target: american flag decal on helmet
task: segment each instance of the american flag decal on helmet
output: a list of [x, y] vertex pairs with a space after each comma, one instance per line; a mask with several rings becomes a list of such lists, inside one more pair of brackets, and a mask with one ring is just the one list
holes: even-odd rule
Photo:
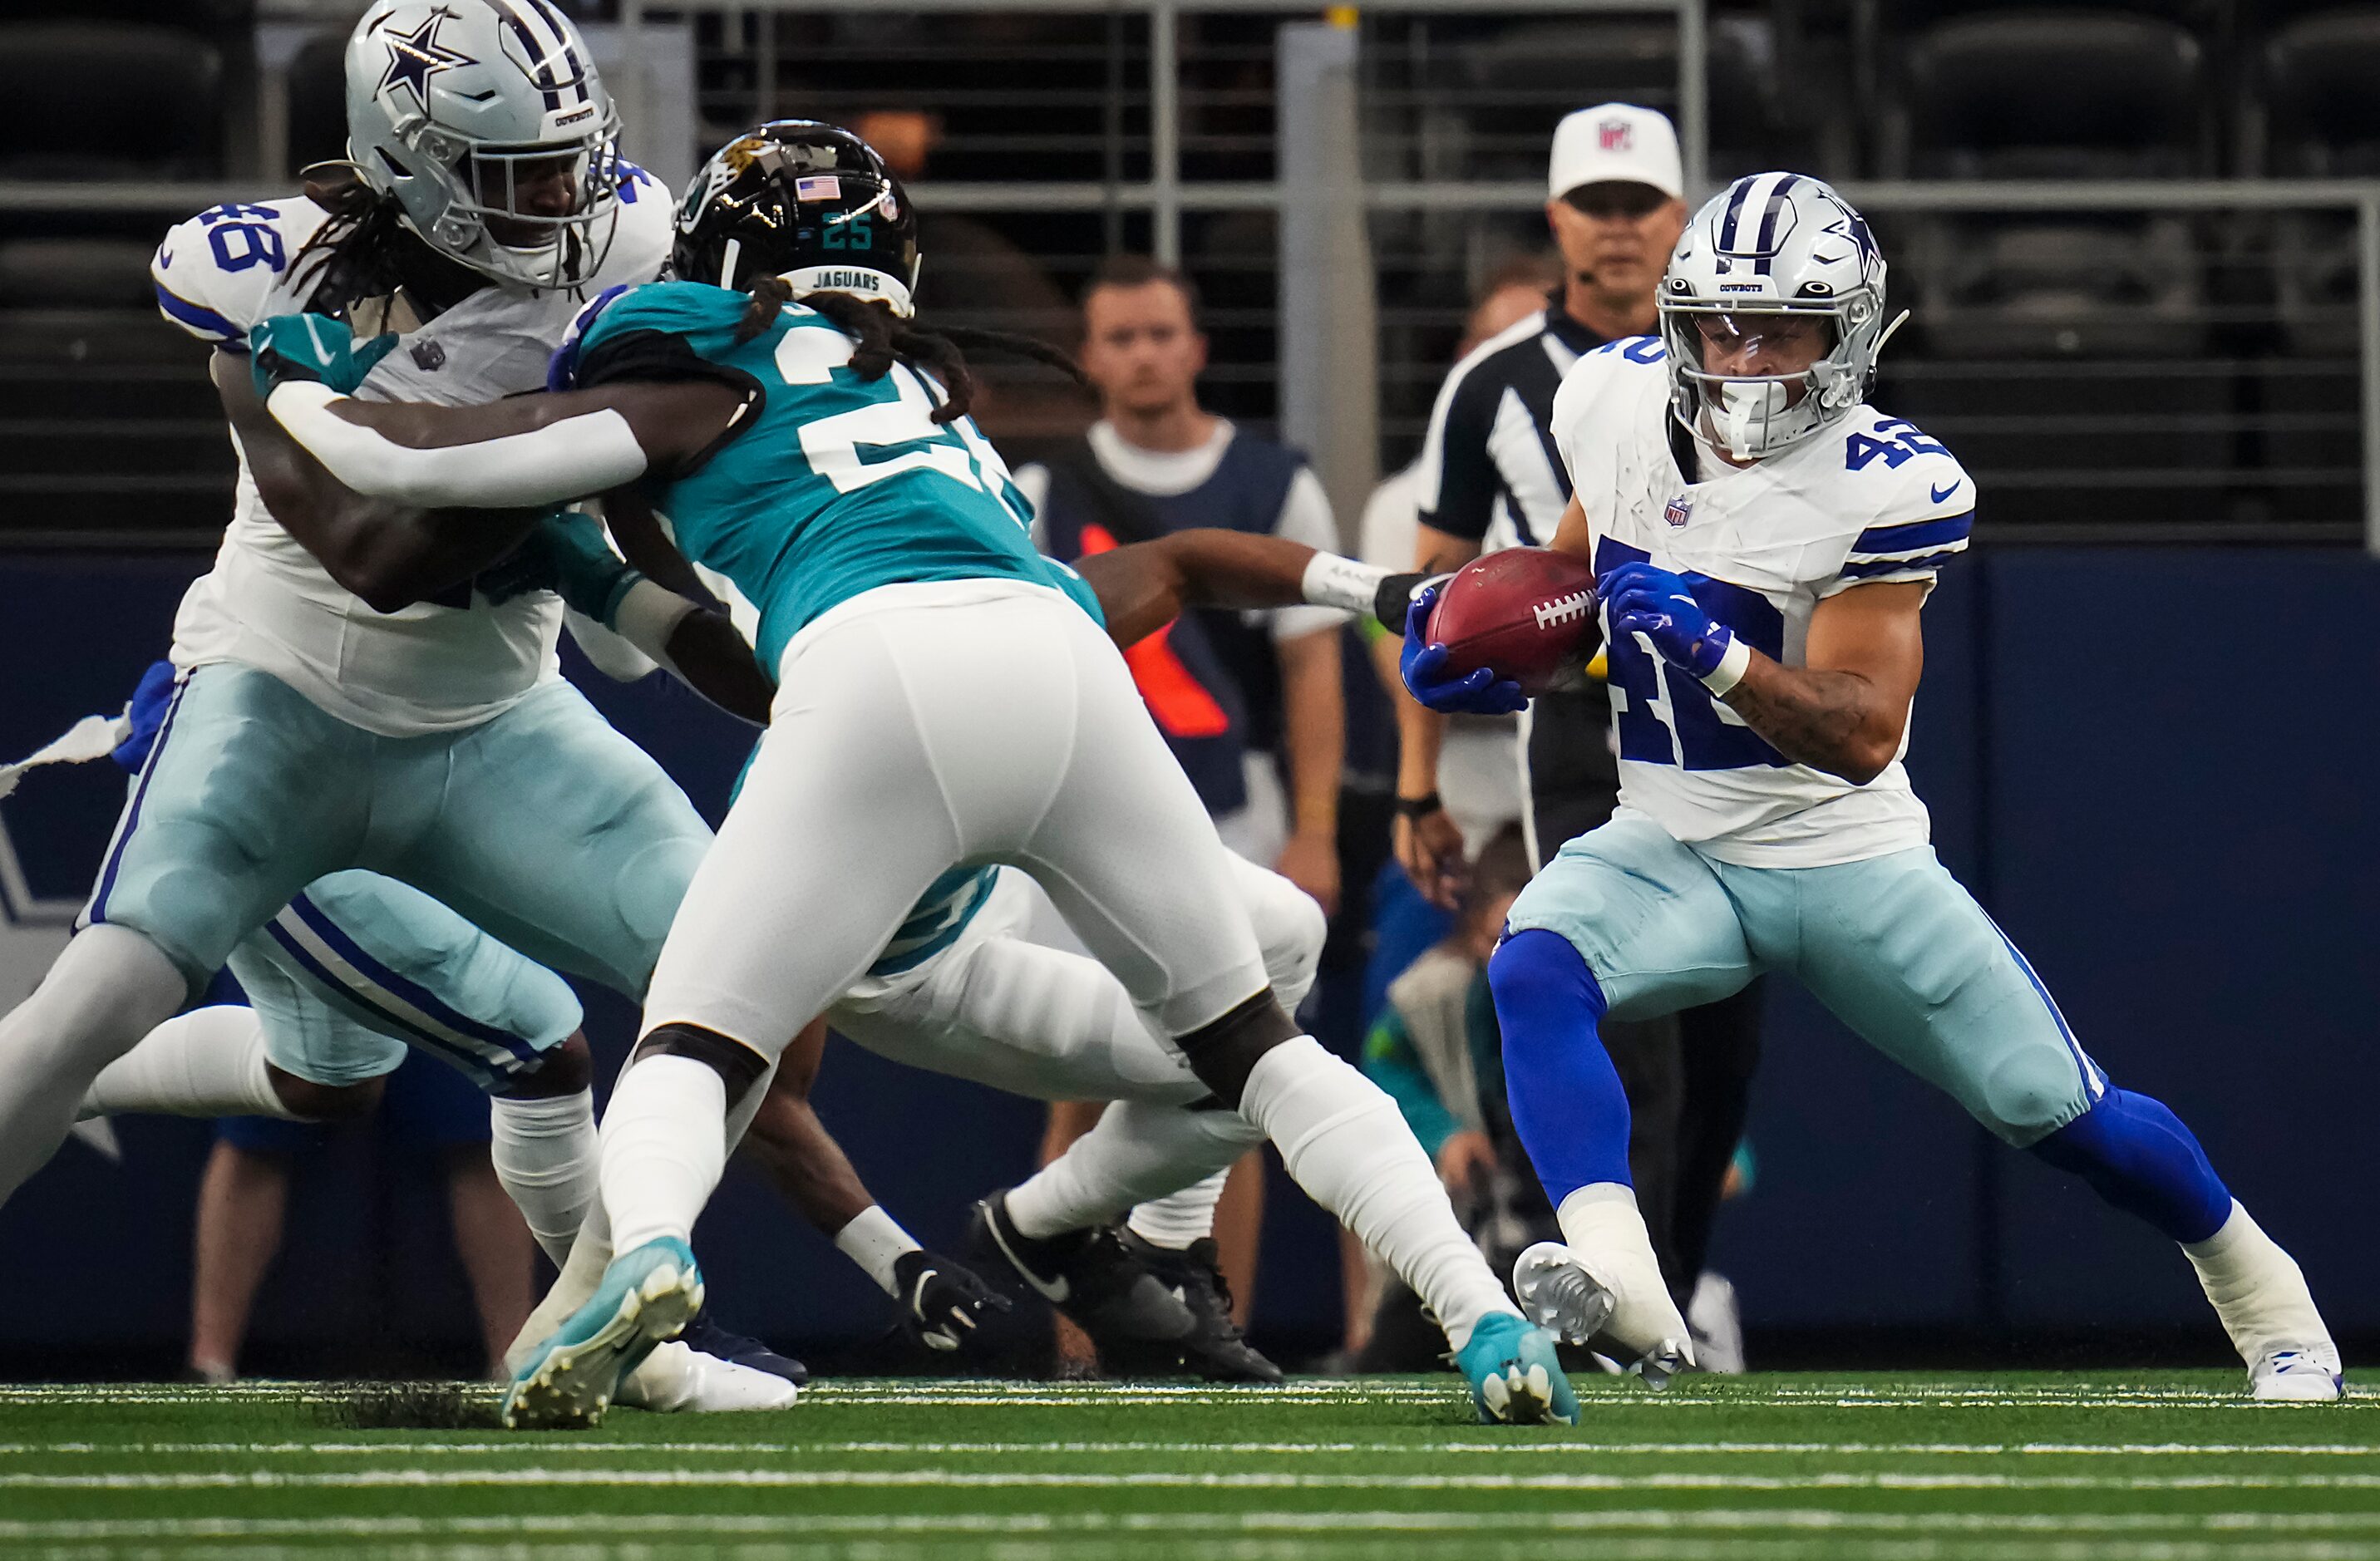
[[833, 175], [803, 175], [795, 180], [795, 194], [797, 201], [836, 201], [842, 199], [839, 177]]
[[1682, 494], [1668, 500], [1664, 511], [1664, 519], [1671, 527], [1683, 527], [1690, 519], [1694, 500]]

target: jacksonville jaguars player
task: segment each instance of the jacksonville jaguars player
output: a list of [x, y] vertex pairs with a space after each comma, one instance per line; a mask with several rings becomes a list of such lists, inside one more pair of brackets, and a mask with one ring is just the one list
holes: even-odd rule
[[[309, 380], [303, 320], [270, 321], [252, 336], [272, 416], [338, 478], [359, 492], [419, 505], [531, 505], [645, 483], [688, 559], [720, 569], [760, 609], [761, 658], [780, 674], [771, 723], [720, 840], [690, 888], [648, 994], [645, 1033], [604, 1122], [601, 1193], [619, 1251], [596, 1294], [516, 1376], [507, 1410], [521, 1423], [578, 1423], [600, 1414], [620, 1373], [698, 1303], [702, 1282], [686, 1239], [762, 1093], [756, 1087], [793, 1035], [873, 963], [920, 894], [955, 865], [1001, 860], [1032, 871], [1083, 938], [1179, 1047], [1200, 1082], [1280, 1144], [1293, 1174], [1434, 1303], [1486, 1417], [1575, 1418], [1549, 1336], [1523, 1323], [1454, 1220], [1431, 1168], [1384, 1094], [1297, 1031], [1277, 1004], [1211, 825], [1157, 736], [1081, 582], [1033, 552], [1007, 469], [964, 412], [973, 386], [953, 343], [911, 325], [905, 285], [863, 298], [802, 263], [815, 233], [783, 256], [758, 236], [720, 245], [717, 270], [626, 293], [585, 322], [567, 392], [472, 409], [363, 403]], [[735, 212], [714, 197], [751, 163], [770, 168], [795, 229], [856, 224], [902, 195], [888, 183], [858, 209], [843, 202], [839, 179], [773, 146], [737, 144], [699, 175], [685, 203], [681, 251]]]
[[[1790, 972], [1868, 1043], [1946, 1092], [2001, 1139], [2073, 1175], [2182, 1245], [2263, 1399], [2336, 1399], [2340, 1360], [2297, 1265], [2233, 1198], [2190, 1132], [2159, 1101], [2116, 1086], [2082, 1048], [2028, 962], [1937, 859], [1901, 760], [1923, 657], [1919, 613], [1940, 568], [1969, 543], [1974, 482], [1941, 443], [1865, 403], [1887, 326], [1884, 261], [1862, 216], [1822, 181], [1780, 171], [1740, 179], [1699, 212], [1678, 244], [1659, 290], [1660, 336], [1616, 341], [1580, 359], [1557, 393], [1552, 431], [1575, 490], [1554, 545], [1593, 561], [1609, 651], [1621, 805], [1610, 822], [1569, 842], [1516, 902], [1490, 969], [1514, 1119], [1567, 1238], [1523, 1254], [1514, 1287], [1533, 1313], [1580, 1337], [1596, 1328], [1648, 1361], [1690, 1360], [1687, 1328], [1662, 1284], [1629, 1183], [1627, 1101], [1597, 1035], [1600, 1019], [1649, 1016], [1725, 997], [1764, 970]], [[1404, 675], [1416, 696], [1440, 709], [1516, 708], [1520, 691], [1484, 669], [1456, 679], [1424, 635], [1424, 605], [1409, 615]]]

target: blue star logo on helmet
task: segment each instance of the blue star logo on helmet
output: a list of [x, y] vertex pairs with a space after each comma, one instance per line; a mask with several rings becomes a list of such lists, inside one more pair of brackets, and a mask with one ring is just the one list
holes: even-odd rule
[[432, 12], [410, 35], [393, 36], [384, 41], [389, 50], [389, 64], [375, 91], [382, 95], [400, 86], [410, 89], [419, 107], [426, 113], [429, 79], [441, 71], [479, 63], [470, 56], [442, 46], [437, 40], [438, 30], [448, 18], [446, 11]]

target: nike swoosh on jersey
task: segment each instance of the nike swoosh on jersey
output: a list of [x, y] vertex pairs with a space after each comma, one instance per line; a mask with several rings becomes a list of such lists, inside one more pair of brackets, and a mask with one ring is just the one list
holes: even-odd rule
[[1929, 497], [1931, 502], [1937, 503], [1941, 502], [1950, 496], [1960, 486], [1959, 480], [1955, 479], [1949, 485], [1937, 489], [1929, 489]]

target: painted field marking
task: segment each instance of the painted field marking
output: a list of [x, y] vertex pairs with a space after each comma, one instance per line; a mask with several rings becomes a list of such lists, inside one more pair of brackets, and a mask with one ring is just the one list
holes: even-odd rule
[[2137, 1443], [2133, 1444], [1807, 1442], [1612, 1442], [1466, 1440], [1432, 1442], [904, 1441], [581, 1441], [493, 1435], [483, 1441], [0, 1443], [0, 1458], [43, 1456], [330, 1456], [615, 1455], [625, 1451], [674, 1456], [1111, 1456], [1134, 1454], [1220, 1456], [1610, 1457], [1770, 1457], [1779, 1456], [1881, 1457], [2338, 1457], [2380, 1458], [2380, 1444]]
[[448, 1469], [358, 1470], [335, 1472], [256, 1470], [69, 1474], [0, 1473], [0, 1489], [146, 1491], [312, 1489], [585, 1487], [788, 1489], [856, 1488], [1036, 1489], [1184, 1489], [1522, 1491], [1746, 1490], [2012, 1490], [2129, 1492], [2261, 1490], [2380, 1490], [2380, 1473], [2091, 1476], [1836, 1471], [1799, 1475], [1657, 1472], [1639, 1474], [1402, 1474], [1147, 1471], [1141, 1473], [819, 1469], [669, 1470], [613, 1468]]
[[[2254, 1512], [2101, 1514], [2082, 1513], [1884, 1513], [1803, 1507], [1651, 1508], [1544, 1513], [1366, 1511], [1279, 1511], [1134, 1513], [751, 1514], [629, 1514], [602, 1518], [604, 1530], [624, 1535], [653, 1533], [757, 1534], [857, 1532], [869, 1534], [1196, 1532], [1426, 1531], [1718, 1531], [1909, 1533], [2311, 1533], [2380, 1530], [2380, 1513], [2276, 1514]], [[0, 1542], [300, 1536], [561, 1535], [584, 1538], [589, 1520], [585, 1515], [326, 1516], [317, 1518], [0, 1520]]]

